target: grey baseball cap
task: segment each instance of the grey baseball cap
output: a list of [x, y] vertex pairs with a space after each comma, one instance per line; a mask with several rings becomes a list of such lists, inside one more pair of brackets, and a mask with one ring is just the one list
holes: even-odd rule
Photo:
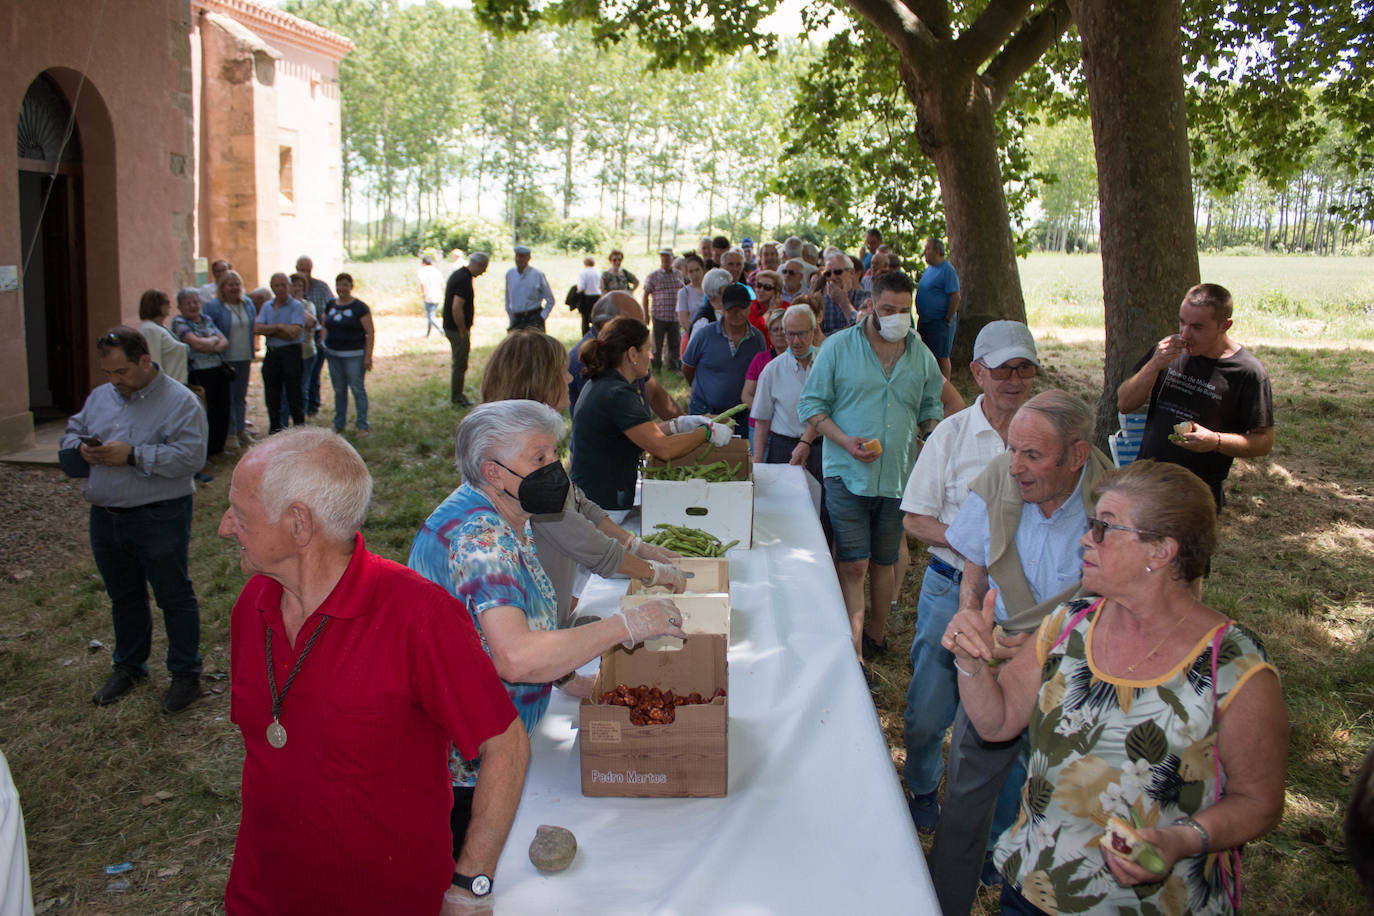
[[1017, 358], [1025, 359], [1039, 366], [1034, 337], [1025, 323], [1007, 320], [989, 322], [979, 333], [974, 344], [973, 358], [991, 368], [995, 368]]

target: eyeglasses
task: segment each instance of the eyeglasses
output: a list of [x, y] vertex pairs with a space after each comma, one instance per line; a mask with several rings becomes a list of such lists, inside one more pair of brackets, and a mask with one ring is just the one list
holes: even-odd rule
[[1108, 530], [1114, 530], [1135, 533], [1139, 535], [1151, 535], [1159, 537], [1163, 536], [1157, 532], [1109, 523], [1095, 517], [1088, 517], [1089, 527], [1094, 543], [1101, 544]]
[[804, 330], [802, 331], [784, 331], [783, 335], [785, 338], [794, 340], [809, 339], [812, 337], [814, 332], [811, 330]]
[[849, 271], [842, 269], [834, 269], [825, 272], [823, 276], [830, 277], [834, 277], [841, 276]]
[[1038, 367], [1034, 363], [1026, 362], [1014, 366], [1006, 365], [995, 367], [985, 367], [994, 380], [1008, 380], [1014, 371], [1021, 379], [1030, 379], [1035, 377], [1038, 371]]
[[98, 343], [108, 345], [121, 345], [124, 339], [115, 331], [110, 331], [103, 335], [98, 339]]
[[772, 292], [778, 290], [778, 287], [770, 284], [757, 284], [755, 288], [759, 291], [767, 291]]
[[781, 271], [781, 275], [788, 276], [794, 276], [799, 273], [795, 270], [785, 269]]

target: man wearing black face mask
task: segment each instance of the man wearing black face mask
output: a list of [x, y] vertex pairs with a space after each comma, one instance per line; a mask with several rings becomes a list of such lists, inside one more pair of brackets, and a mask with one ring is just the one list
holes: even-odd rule
[[[557, 630], [557, 598], [536, 554], [530, 521], [532, 514], [561, 510], [569, 485], [557, 455], [557, 444], [565, 432], [560, 414], [544, 404], [524, 399], [484, 403], [471, 411], [459, 427], [455, 457], [464, 481], [431, 515], [413, 543], [408, 565], [464, 602], [523, 722], [531, 730], [546, 711], [553, 683], [617, 644], [629, 646], [663, 635], [684, 636], [680, 611], [669, 600], [660, 599], [582, 627]], [[480, 761], [455, 757], [449, 762], [454, 775], [454, 801], [451, 819], [455, 851], [463, 848]]]

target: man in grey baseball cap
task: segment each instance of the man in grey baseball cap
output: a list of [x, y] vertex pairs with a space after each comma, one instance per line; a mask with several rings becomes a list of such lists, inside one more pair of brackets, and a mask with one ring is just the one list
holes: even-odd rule
[[505, 304], [509, 319], [508, 331], [532, 327], [544, 332], [546, 320], [556, 303], [552, 290], [544, 274], [539, 270], [529, 266], [531, 251], [527, 246], [518, 245], [513, 248], [515, 265], [506, 275], [506, 299]]

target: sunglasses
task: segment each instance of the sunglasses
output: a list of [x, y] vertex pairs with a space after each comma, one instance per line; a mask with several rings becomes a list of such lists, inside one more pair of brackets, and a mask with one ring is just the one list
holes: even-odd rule
[[1143, 529], [1109, 523], [1093, 516], [1087, 519], [1094, 544], [1102, 544], [1108, 530], [1114, 530], [1135, 533], [1139, 535], [1150, 535], [1162, 537], [1159, 533]]
[[995, 367], [985, 367], [994, 380], [1008, 380], [1014, 371], [1021, 379], [1030, 379], [1035, 377], [1039, 368], [1033, 363], [1026, 362], [1015, 366], [1005, 365]]
[[798, 271], [785, 269], [781, 271], [781, 275], [788, 276], [794, 276], [798, 274]]
[[844, 269], [835, 269], [824, 272], [824, 276], [829, 277], [837, 277], [849, 272]]
[[770, 284], [757, 284], [755, 288], [760, 291], [767, 291], [772, 292], [778, 290], [778, 287]]

